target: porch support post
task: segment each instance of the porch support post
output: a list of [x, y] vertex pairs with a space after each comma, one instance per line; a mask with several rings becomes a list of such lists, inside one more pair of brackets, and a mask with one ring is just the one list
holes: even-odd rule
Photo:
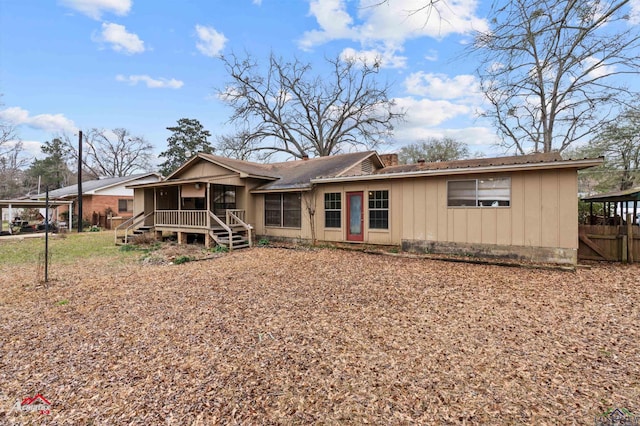
[[[211, 199], [210, 193], [211, 191], [211, 183], [207, 181], [206, 192], [206, 208], [207, 214], [206, 216], [207, 230], [211, 230], [211, 218], [210, 214], [211, 210], [211, 203], [210, 205]], [[209, 233], [207, 232], [205, 239], [205, 245], [206, 243], [206, 238], [209, 237]], [[209, 247], [208, 244], [207, 247]]]
[[177, 233], [177, 241], [179, 245], [180, 245], [184, 244], [184, 233], [179, 231]]
[[207, 249], [211, 247], [211, 237], [209, 232], [206, 232], [205, 235], [205, 248], [207, 248]]
[[628, 252], [627, 259], [629, 263], [634, 263], [634, 250], [633, 227], [633, 216], [631, 213], [627, 213], [626, 217], [627, 221], [627, 246]]

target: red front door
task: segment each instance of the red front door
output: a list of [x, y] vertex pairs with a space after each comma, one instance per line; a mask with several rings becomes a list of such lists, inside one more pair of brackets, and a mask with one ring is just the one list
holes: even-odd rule
[[363, 201], [363, 192], [346, 192], [347, 202], [347, 241], [363, 241], [364, 216]]

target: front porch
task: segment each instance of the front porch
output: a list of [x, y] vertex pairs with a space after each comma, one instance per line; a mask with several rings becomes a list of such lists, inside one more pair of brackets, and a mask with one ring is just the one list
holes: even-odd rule
[[248, 223], [246, 209], [237, 208], [238, 204], [245, 204], [244, 187], [226, 185], [203, 181], [179, 181], [177, 182], [165, 182], [147, 185], [139, 190], [134, 201], [142, 208], [135, 209], [139, 212], [115, 230], [116, 242], [128, 243], [131, 238], [137, 235], [151, 234], [159, 239], [169, 234], [175, 236], [179, 244], [185, 244], [189, 235], [204, 235], [204, 244], [208, 248], [214, 245], [224, 246], [231, 250], [253, 246], [253, 226]]

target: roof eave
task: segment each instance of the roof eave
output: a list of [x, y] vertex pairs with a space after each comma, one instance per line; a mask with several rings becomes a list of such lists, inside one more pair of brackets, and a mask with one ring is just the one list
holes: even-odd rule
[[306, 192], [311, 190], [313, 188], [310, 186], [306, 186], [302, 187], [281, 188], [267, 189], [255, 189], [250, 191], [250, 192], [256, 194], [267, 193], [271, 193], [294, 192]]
[[602, 157], [597, 159], [572, 160], [553, 162], [516, 164], [458, 168], [450, 169], [439, 169], [423, 170], [407, 172], [385, 173], [366, 175], [361, 175], [341, 177], [321, 178], [312, 179], [310, 183], [324, 183], [378, 180], [407, 178], [427, 176], [435, 176], [469, 174], [499, 172], [520, 171], [554, 169], [575, 169], [577, 170], [601, 165], [603, 161]]

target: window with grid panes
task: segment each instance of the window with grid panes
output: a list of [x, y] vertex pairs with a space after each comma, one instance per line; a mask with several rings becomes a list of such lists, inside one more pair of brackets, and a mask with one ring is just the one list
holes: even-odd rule
[[377, 190], [375, 191], [369, 191], [368, 194], [369, 220], [369, 229], [388, 229], [389, 225], [388, 221], [389, 213], [389, 190]]
[[325, 228], [341, 228], [341, 193], [325, 193], [324, 196], [325, 220]]

